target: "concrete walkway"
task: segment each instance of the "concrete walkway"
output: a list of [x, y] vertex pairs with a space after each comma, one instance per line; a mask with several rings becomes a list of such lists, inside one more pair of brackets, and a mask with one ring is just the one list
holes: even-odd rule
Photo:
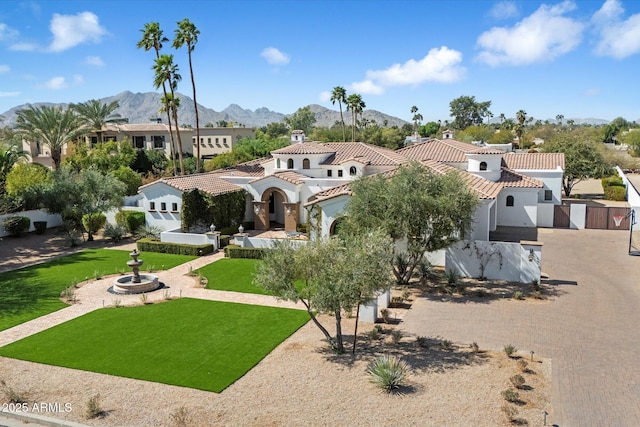
[[[168, 270], [153, 272], [165, 286], [155, 291], [145, 294], [150, 302], [164, 302], [168, 297], [173, 298], [185, 297], [219, 301], [299, 309], [306, 309], [301, 303], [296, 304], [288, 301], [279, 301], [273, 296], [204, 289], [196, 283], [196, 278], [187, 275], [191, 270], [195, 270], [223, 258], [225, 254], [219, 253], [201, 257]], [[103, 307], [113, 306], [117, 303], [123, 306], [142, 305], [141, 295], [118, 295], [108, 292], [115, 278], [120, 276], [111, 276], [84, 284], [75, 292], [76, 302], [68, 307], [40, 317], [0, 332], [0, 347]], [[115, 247], [119, 249], [128, 250], [128, 247]]]
[[441, 336], [464, 343], [478, 342], [481, 348], [500, 350], [507, 344], [512, 344], [521, 349], [552, 358], [553, 402], [553, 423], [561, 427], [578, 426], [640, 426], [640, 371], [637, 367], [640, 353], [640, 258], [627, 255], [629, 232], [600, 230], [539, 229], [538, 237], [543, 243], [543, 269], [549, 276], [549, 282], [559, 295], [543, 303], [520, 302], [511, 300], [461, 304], [418, 298], [400, 326], [408, 333], [426, 336]]

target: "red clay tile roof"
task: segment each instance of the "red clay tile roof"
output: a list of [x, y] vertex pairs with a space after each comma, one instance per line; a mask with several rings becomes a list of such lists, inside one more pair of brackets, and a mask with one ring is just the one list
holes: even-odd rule
[[217, 195], [234, 192], [242, 190], [242, 187], [228, 182], [216, 176], [214, 172], [207, 173], [204, 173], [173, 177], [165, 177], [146, 185], [140, 187], [140, 189], [145, 188], [159, 182], [164, 183], [183, 192], [194, 189], [198, 189], [206, 193], [213, 195]]
[[551, 170], [556, 169], [559, 167], [564, 170], [565, 168], [565, 160], [564, 153], [510, 153], [503, 155], [503, 165], [513, 170], [531, 169], [536, 170]]
[[452, 166], [432, 160], [428, 160], [420, 163], [427, 167], [428, 167], [433, 171], [442, 174], [444, 174], [452, 172], [459, 173], [470, 189], [476, 193], [480, 199], [495, 199], [504, 186], [502, 184], [481, 178], [465, 171], [462, 171]]
[[315, 194], [313, 200], [308, 202], [303, 206], [307, 206], [336, 197], [343, 195], [352, 195], [352, 192], [350, 188], [350, 183], [346, 183], [341, 185], [324, 190], [319, 192]]
[[421, 143], [416, 144], [397, 150], [397, 152], [411, 160], [415, 160], [420, 162], [424, 160], [433, 160], [450, 163], [459, 163], [466, 162], [467, 158], [466, 154], [504, 154], [502, 150], [497, 150], [485, 147], [478, 147], [472, 144], [467, 143], [451, 139], [440, 140], [436, 139], [432, 139]]
[[256, 177], [260, 177], [264, 176], [264, 168], [262, 165], [267, 162], [273, 160], [270, 158], [259, 158], [230, 167], [218, 170], [212, 171], [212, 175], [213, 174], [220, 176], [233, 176]]
[[310, 178], [308, 176], [298, 173], [294, 171], [284, 171], [280, 172], [276, 172], [272, 175], [263, 176], [250, 182], [253, 183], [266, 179], [270, 177], [276, 177], [283, 180], [291, 183], [297, 185], [304, 183], [304, 179]]
[[334, 153], [334, 150], [327, 148], [322, 144], [314, 142], [301, 142], [299, 143], [295, 143], [285, 147], [279, 149], [272, 152], [272, 154], [329, 154]]
[[322, 144], [327, 150], [336, 153], [321, 163], [324, 165], [339, 165], [349, 161], [357, 161], [364, 164], [375, 166], [393, 166], [408, 162], [407, 158], [395, 151], [386, 148], [360, 142], [336, 142]]

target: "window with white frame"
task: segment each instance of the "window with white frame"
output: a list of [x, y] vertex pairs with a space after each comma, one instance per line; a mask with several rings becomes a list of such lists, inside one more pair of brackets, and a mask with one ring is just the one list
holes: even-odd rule
[[553, 200], [553, 194], [552, 190], [544, 190], [544, 199], [545, 201], [549, 201]]
[[139, 149], [144, 149], [146, 140], [145, 136], [134, 136], [132, 142], [134, 148]]
[[514, 196], [510, 195], [506, 197], [506, 206], [509, 207], [513, 207], [514, 205]]
[[156, 202], [150, 202], [149, 205], [149, 209], [150, 211], [154, 211], [156, 210], [155, 203]]
[[161, 206], [160, 210], [162, 211], [166, 211], [167, 209], [166, 203], [165, 202], [161, 202]]
[[165, 139], [163, 135], [155, 135], [151, 137], [153, 142], [153, 148], [156, 149], [164, 149], [164, 145]]

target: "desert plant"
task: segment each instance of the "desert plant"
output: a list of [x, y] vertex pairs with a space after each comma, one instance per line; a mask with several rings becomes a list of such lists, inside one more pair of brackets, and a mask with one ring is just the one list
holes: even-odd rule
[[119, 225], [114, 225], [110, 223], [107, 223], [104, 228], [102, 233], [104, 237], [109, 239], [112, 241], [117, 242], [121, 241], [124, 237], [126, 233], [125, 228]]
[[501, 408], [502, 412], [504, 413], [506, 417], [508, 422], [512, 423], [515, 421], [518, 414], [518, 410], [513, 406], [508, 404], [504, 404]]
[[513, 296], [514, 299], [519, 300], [524, 300], [525, 298], [524, 293], [521, 291], [514, 291]]
[[523, 372], [527, 372], [528, 370], [528, 363], [526, 360], [522, 359], [520, 359], [519, 361], [518, 359], [517, 365], [520, 371]]
[[136, 230], [135, 237], [139, 239], [145, 238], [149, 238], [158, 240], [160, 239], [160, 235], [163, 230], [160, 226], [149, 226], [145, 225], [140, 227]]
[[146, 293], [142, 293], [140, 296], [140, 300], [142, 304], [146, 305], [151, 303], [148, 298], [148, 295]]
[[206, 277], [200, 274], [198, 274], [197, 277], [198, 283], [199, 285], [204, 287], [207, 285], [208, 281]]
[[418, 272], [422, 280], [426, 279], [433, 274], [433, 268], [432, 264], [428, 261], [426, 260], [422, 260], [418, 265]]
[[94, 273], [94, 278], [97, 280], [101, 280], [103, 278], [104, 274], [98, 270], [95, 270]]
[[510, 358], [514, 357], [516, 352], [519, 350], [514, 346], [515, 345], [510, 344], [503, 346], [503, 349], [506, 355]]
[[105, 411], [102, 409], [100, 399], [101, 401], [100, 395], [96, 394], [90, 398], [87, 402], [86, 409], [86, 418], [91, 419], [105, 416]]
[[541, 291], [541, 289], [540, 284], [538, 280], [533, 280], [531, 283], [531, 285], [534, 291]]
[[384, 323], [390, 323], [391, 321], [391, 312], [387, 309], [385, 308], [380, 311], [381, 316]]
[[367, 337], [371, 340], [376, 340], [380, 339], [380, 333], [378, 329], [376, 328], [374, 328], [367, 333]]
[[443, 340], [441, 343], [441, 348], [445, 351], [449, 351], [453, 350], [453, 342], [449, 340]]
[[450, 269], [446, 271], [445, 275], [447, 282], [447, 284], [453, 286], [457, 285], [458, 281], [460, 277], [456, 271]]
[[391, 304], [395, 305], [393, 306], [398, 306], [402, 305], [404, 301], [403, 297], [399, 296], [395, 296], [391, 298]]
[[398, 344], [399, 344], [403, 336], [402, 331], [396, 329], [397, 330], [393, 330], [391, 333], [392, 342], [397, 345]]
[[4, 394], [5, 398], [8, 403], [18, 404], [22, 404], [28, 401], [27, 397], [25, 393], [21, 393], [15, 390], [11, 387], [6, 384], [4, 380], [0, 380], [0, 386], [2, 389], [2, 393]]
[[153, 264], [149, 264], [151, 265], [148, 265], [147, 270], [148, 273], [153, 273], [155, 270], [155, 266]]
[[412, 295], [410, 291], [409, 290], [405, 290], [402, 295], [403, 302], [404, 301], [408, 301], [410, 300]]
[[163, 298], [166, 300], [170, 300], [171, 298], [171, 292], [169, 290], [165, 290], [163, 294]]
[[473, 342], [470, 346], [472, 352], [477, 353], [480, 351], [479, 348], [479, 344], [478, 346], [477, 342]]
[[519, 393], [509, 388], [501, 392], [502, 397], [509, 402], [513, 403], [517, 403], [520, 402], [520, 398]]
[[515, 376], [510, 377], [510, 381], [515, 388], [520, 389], [524, 386], [525, 382], [525, 378], [521, 375], [519, 374], [513, 375]]
[[192, 424], [192, 417], [188, 410], [187, 410], [185, 406], [182, 406], [170, 414], [170, 417], [173, 423], [177, 427], [185, 427]]
[[63, 290], [61, 294], [61, 297], [67, 302], [75, 301], [75, 291], [76, 287], [75, 284], [73, 284]]
[[22, 235], [28, 231], [30, 227], [31, 221], [28, 217], [20, 216], [11, 216], [6, 218], [2, 221], [2, 225], [5, 231], [9, 233], [12, 236], [17, 237]]
[[390, 392], [406, 384], [406, 380], [409, 372], [409, 367], [407, 363], [394, 356], [385, 355], [378, 357], [371, 362], [367, 368], [367, 372], [370, 376], [370, 380], [379, 387], [388, 392]]
[[114, 307], [116, 308], [120, 308], [122, 306], [122, 302], [121, 300], [117, 298], [112, 301]]

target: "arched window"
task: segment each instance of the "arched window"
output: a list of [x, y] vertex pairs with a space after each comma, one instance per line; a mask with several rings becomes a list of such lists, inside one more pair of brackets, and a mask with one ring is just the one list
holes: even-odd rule
[[509, 207], [513, 207], [514, 205], [514, 197], [512, 195], [508, 195], [506, 199], [506, 206]]
[[293, 159], [288, 159], [287, 162], [287, 169], [293, 169], [294, 167], [294, 163]]
[[303, 158], [303, 169], [310, 169], [310, 163], [309, 159], [305, 158], [304, 160]]
[[355, 176], [357, 174], [357, 170], [355, 166], [351, 166], [349, 170], [350, 177], [351, 176]]
[[487, 163], [483, 161], [484, 162], [481, 162], [479, 167], [480, 171], [486, 171], [487, 169]]
[[281, 160], [278, 158], [276, 161], [276, 166], [279, 170], [281, 167]]

